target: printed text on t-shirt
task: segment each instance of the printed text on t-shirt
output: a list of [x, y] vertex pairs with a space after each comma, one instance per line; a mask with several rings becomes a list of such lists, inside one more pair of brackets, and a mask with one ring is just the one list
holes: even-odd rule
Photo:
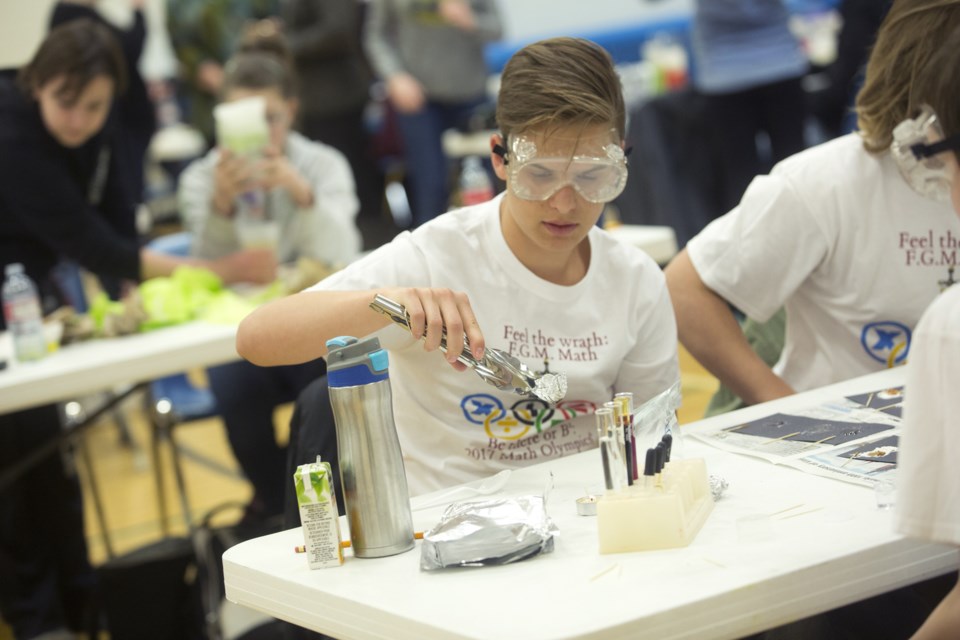
[[960, 236], [955, 235], [949, 230], [936, 236], [932, 229], [925, 234], [915, 235], [906, 231], [898, 232], [898, 246], [903, 252], [906, 266], [954, 266], [958, 264], [958, 253], [960, 253]]
[[609, 337], [592, 332], [587, 337], [569, 337], [545, 335], [541, 329], [533, 331], [527, 328], [521, 328], [505, 325], [502, 338], [506, 341], [507, 350], [512, 356], [541, 360], [546, 359], [552, 362], [572, 361], [579, 362], [594, 361], [598, 359], [596, 348], [609, 345]]

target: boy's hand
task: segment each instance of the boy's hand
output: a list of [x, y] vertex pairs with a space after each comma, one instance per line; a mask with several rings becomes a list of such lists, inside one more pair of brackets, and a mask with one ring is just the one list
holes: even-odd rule
[[205, 60], [199, 64], [196, 70], [196, 83], [201, 90], [211, 95], [218, 95], [222, 88], [225, 75], [223, 67], [220, 63], [212, 60]]
[[399, 113], [413, 113], [422, 109], [427, 101], [422, 86], [412, 75], [405, 73], [399, 73], [390, 77], [387, 83], [387, 93], [391, 102]]
[[424, 338], [424, 350], [433, 351], [439, 348], [444, 326], [447, 334], [447, 347], [446, 360], [456, 369], [463, 372], [467, 367], [456, 360], [463, 350], [464, 334], [469, 340], [473, 358], [479, 359], [483, 357], [485, 346], [484, 338], [466, 293], [439, 288], [407, 288], [381, 292], [386, 296], [404, 305], [410, 317], [411, 331], [415, 338]]
[[257, 166], [257, 174], [261, 187], [267, 190], [282, 188], [289, 192], [298, 206], [303, 207], [311, 206], [313, 202], [313, 192], [308, 182], [279, 150], [273, 147], [268, 147], [264, 153], [264, 157]]
[[235, 199], [248, 188], [252, 173], [249, 164], [245, 159], [238, 157], [226, 149], [221, 149], [214, 173], [214, 186], [213, 203], [215, 212], [228, 218], [233, 215]]
[[448, 23], [462, 30], [470, 32], [476, 30], [477, 26], [476, 18], [470, 5], [466, 0], [440, 0], [438, 10], [441, 17]]

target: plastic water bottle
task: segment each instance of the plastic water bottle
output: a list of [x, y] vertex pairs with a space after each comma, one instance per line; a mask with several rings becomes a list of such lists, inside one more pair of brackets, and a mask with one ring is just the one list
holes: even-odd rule
[[493, 197], [493, 186], [479, 156], [468, 156], [464, 160], [460, 178], [460, 190], [461, 202], [463, 206], [469, 206], [488, 201]]
[[21, 263], [12, 263], [5, 266], [5, 280], [2, 287], [3, 310], [7, 328], [11, 333], [13, 339], [14, 351], [17, 361], [22, 362], [37, 360], [45, 356], [47, 352], [38, 292], [32, 280], [27, 276]]

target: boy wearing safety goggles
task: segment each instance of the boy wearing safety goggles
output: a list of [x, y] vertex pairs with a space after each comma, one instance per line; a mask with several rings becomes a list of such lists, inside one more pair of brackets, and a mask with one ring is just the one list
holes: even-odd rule
[[[807, 150], [779, 163], [769, 175], [755, 177], [737, 207], [705, 228], [667, 268], [666, 274], [678, 321], [680, 339], [690, 352], [747, 404], [753, 404], [905, 363], [910, 353], [914, 328], [924, 310], [947, 284], [954, 282], [954, 266], [960, 262], [960, 226], [948, 203], [943, 183], [931, 179], [930, 167], [940, 161], [933, 157], [915, 160], [902, 176], [897, 153], [902, 136], [912, 139], [926, 127], [923, 117], [911, 125], [897, 125], [920, 112], [921, 100], [914, 85], [918, 70], [925, 69], [960, 19], [960, 0], [899, 0], [894, 3], [880, 31], [867, 68], [865, 84], [857, 102], [860, 131]], [[780, 361], [771, 369], [750, 348], [729, 308], [731, 304], [761, 323], [783, 306], [786, 311], [786, 339]], [[927, 99], [940, 115], [960, 109], [960, 93], [954, 90]]]
[[[640, 403], [673, 384], [678, 378], [675, 322], [662, 273], [656, 264], [639, 250], [616, 241], [596, 226], [605, 204], [621, 192], [628, 171], [622, 147], [625, 115], [620, 83], [608, 54], [585, 39], [559, 38], [531, 44], [515, 54], [504, 68], [496, 113], [501, 133], [491, 139], [491, 161], [498, 176], [506, 181], [507, 191], [490, 202], [447, 213], [390, 243], [308, 291], [261, 307], [242, 323], [238, 336], [239, 354], [261, 365], [288, 364], [326, 355], [325, 340], [340, 335], [365, 336], [376, 332], [389, 352], [394, 410], [412, 495], [483, 477], [503, 469], [545, 461], [598, 446], [592, 410], [619, 392], [630, 391]], [[466, 335], [474, 357], [481, 358], [487, 345], [509, 352], [531, 369], [565, 373], [569, 384], [565, 399], [555, 406], [492, 388], [456, 361]], [[368, 307], [378, 292], [404, 305], [411, 316], [412, 335]], [[445, 326], [449, 348], [445, 357], [438, 349]], [[300, 429], [331, 429], [330, 425], [304, 423]]]
[[[934, 301], [924, 314], [917, 327], [907, 372], [903, 433], [901, 437], [898, 464], [897, 530], [908, 536], [960, 547], [960, 485], [957, 481], [956, 455], [960, 448], [960, 431], [957, 427], [960, 404], [956, 389], [960, 359], [960, 287], [951, 287]], [[943, 97], [955, 95], [960, 82], [960, 26], [941, 47], [939, 58], [920, 71], [916, 84], [918, 97], [938, 107], [925, 106], [918, 118], [907, 121], [896, 128], [904, 142], [893, 147], [912, 185], [924, 192], [931, 192], [951, 200], [955, 213], [960, 217], [960, 107]], [[960, 638], [960, 584], [957, 584], [916, 634], [915, 639]]]

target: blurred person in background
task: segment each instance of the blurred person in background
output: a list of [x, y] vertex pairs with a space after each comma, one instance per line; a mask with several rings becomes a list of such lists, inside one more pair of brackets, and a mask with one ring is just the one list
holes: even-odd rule
[[[777, 162], [804, 149], [805, 101], [801, 81], [808, 68], [808, 62], [797, 40], [789, 29], [789, 12], [782, 0], [697, 0], [692, 23], [693, 82], [695, 89], [705, 97], [705, 115], [710, 125], [711, 145], [719, 178], [715, 217], [727, 212], [737, 204], [751, 180]], [[762, 132], [770, 139], [770, 162], [758, 152], [757, 138]]]
[[122, 135], [118, 137], [122, 146], [117, 150], [123, 153], [130, 167], [128, 174], [131, 195], [138, 203], [144, 200], [144, 167], [147, 150], [157, 127], [155, 107], [148, 93], [146, 84], [138, 69], [146, 38], [146, 25], [144, 13], [144, 0], [128, 0], [132, 11], [132, 25], [127, 29], [119, 29], [105, 19], [97, 9], [100, 0], [61, 0], [55, 6], [49, 22], [51, 28], [74, 19], [85, 17], [99, 21], [111, 28], [121, 45], [127, 65], [128, 83], [126, 91], [116, 102], [118, 124], [122, 130]]
[[[254, 97], [264, 98], [271, 139], [260, 159], [239, 157], [221, 146], [190, 165], [181, 176], [179, 191], [180, 210], [186, 226], [193, 234], [192, 253], [201, 258], [215, 258], [229, 255], [244, 246], [235, 222], [244, 192], [257, 187], [265, 192], [265, 209], [278, 228], [277, 258], [280, 263], [292, 263], [305, 256], [332, 266], [344, 266], [358, 254], [362, 240], [355, 224], [358, 202], [349, 165], [340, 152], [290, 130], [298, 109], [293, 72], [285, 59], [267, 51], [283, 50], [277, 45], [258, 45], [247, 41], [246, 50], [233, 57], [225, 67], [223, 103]], [[208, 379], [234, 455], [255, 491], [244, 516], [249, 525], [282, 513], [284, 492], [290, 480], [285, 472], [286, 448], [276, 444], [273, 416], [276, 406], [293, 401], [306, 385], [326, 372], [323, 359], [293, 366], [262, 368], [244, 361], [208, 368]], [[280, 37], [275, 31], [269, 38]]]
[[[122, 93], [128, 76], [122, 50], [110, 28], [83, 17], [51, 29], [32, 59], [21, 70], [0, 73], [0, 194], [0, 266], [20, 262], [37, 285], [45, 312], [62, 304], [64, 297], [50, 273], [56, 263], [67, 257], [95, 274], [133, 280], [168, 274], [181, 263], [209, 267], [225, 281], [269, 281], [276, 265], [273, 255], [263, 251], [245, 251], [220, 260], [178, 259], [143, 249], [126, 233], [135, 199], [127, 192], [120, 155], [102, 152], [113, 143], [118, 132], [109, 119], [117, 96]], [[68, 473], [55, 449], [0, 490], [0, 611], [19, 640], [83, 626], [95, 580], [88, 559], [84, 530], [82, 496], [76, 477]], [[59, 437], [61, 430], [59, 413], [55, 404], [0, 415], [0, 468], [8, 469]]]
[[178, 93], [186, 102], [186, 121], [201, 132], [211, 147], [214, 142], [214, 132], [212, 110], [222, 90], [224, 74], [223, 65], [235, 52], [245, 25], [249, 22], [277, 16], [279, 12], [279, 0], [167, 0], [168, 29], [172, 46], [180, 66], [180, 85]]
[[464, 127], [475, 110], [486, 98], [487, 69], [484, 57], [484, 44], [502, 37], [501, 19], [495, 0], [369, 0], [363, 43], [376, 75], [385, 82], [389, 101], [397, 113], [402, 140], [407, 184], [410, 189], [413, 226], [417, 226], [448, 210], [450, 195], [448, 160], [442, 146], [442, 134], [446, 129]]
[[378, 222], [382, 218], [384, 190], [383, 177], [374, 159], [364, 120], [364, 112], [369, 99], [372, 74], [362, 49], [361, 34], [364, 5], [356, 0], [281, 0], [281, 13], [284, 33], [300, 83], [299, 131], [309, 138], [334, 147], [344, 154], [349, 162], [355, 179], [360, 205], [361, 224]]
[[[126, 169], [127, 191], [135, 205], [145, 201], [145, 166], [147, 151], [157, 127], [156, 111], [138, 67], [146, 38], [146, 26], [144, 12], [144, 0], [129, 0], [132, 11], [132, 25], [127, 29], [120, 29], [104, 18], [97, 7], [101, 0], [62, 0], [54, 6], [50, 19], [51, 28], [75, 19], [88, 18], [100, 22], [110, 28], [122, 47], [127, 69], [127, 88], [116, 100], [116, 124], [118, 131], [111, 150], [121, 156], [121, 163]], [[71, 280], [76, 272], [76, 265], [68, 261], [56, 268], [64, 290], [69, 290]], [[100, 284], [112, 299], [118, 299], [122, 294], [120, 281], [112, 277], [100, 277]], [[137, 238], [136, 213], [132, 208], [130, 218], [124, 226], [124, 234], [131, 239]], [[86, 305], [79, 295], [75, 294], [71, 303], [79, 309], [84, 309]]]

